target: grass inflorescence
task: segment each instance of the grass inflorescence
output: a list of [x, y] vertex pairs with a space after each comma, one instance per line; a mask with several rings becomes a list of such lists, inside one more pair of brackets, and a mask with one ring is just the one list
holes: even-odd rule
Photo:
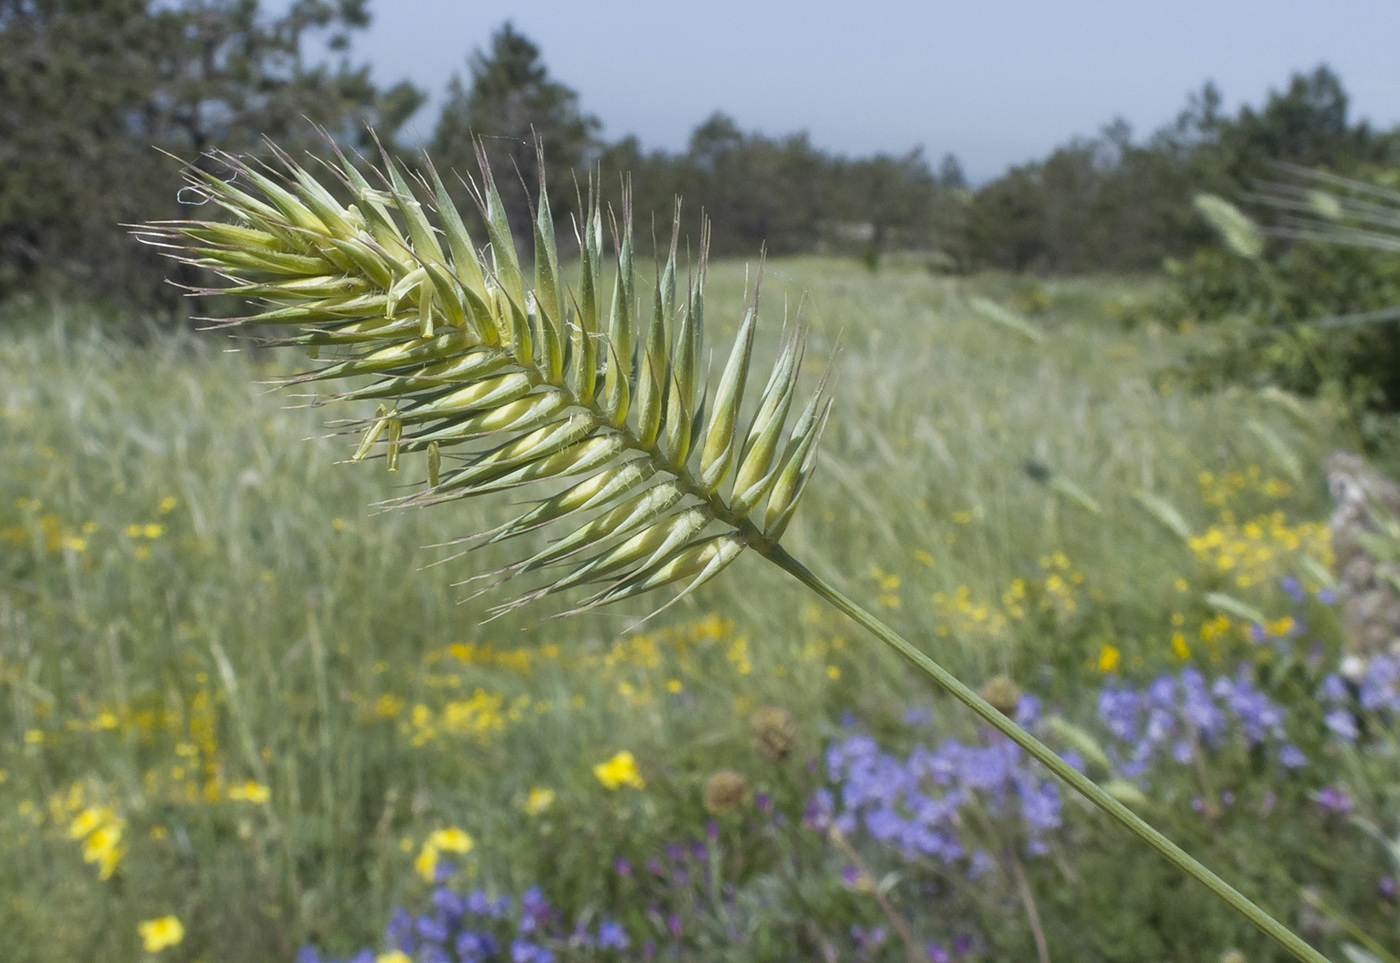
[[530, 509], [487, 531], [465, 533], [459, 543], [502, 542], [557, 524], [570, 532], [507, 567], [501, 575], [541, 574], [543, 585], [496, 609], [497, 615], [560, 590], [583, 590], [582, 609], [629, 598], [677, 582], [690, 592], [712, 579], [748, 547], [770, 551], [789, 525], [816, 464], [817, 444], [830, 410], [820, 388], [790, 424], [805, 342], [800, 329], [789, 330], [750, 419], [740, 422], [758, 315], [760, 276], [731, 351], [711, 390], [703, 356], [708, 228], [703, 226], [699, 260], [687, 285], [678, 279], [679, 211], [664, 268], [659, 269], [645, 326], [637, 290], [630, 200], [612, 220], [617, 263], [605, 318], [603, 216], [592, 189], [578, 234], [578, 282], [571, 287], [562, 275], [547, 191], [541, 180], [534, 225], [533, 278], [523, 272], [492, 172], [482, 156], [480, 180], [469, 185], [487, 229], [489, 256], [478, 249], [431, 162], [417, 186], [387, 154], [373, 184], [343, 154], [327, 169], [352, 200], [344, 203], [294, 160], [279, 153], [279, 170], [265, 173], [236, 158], [224, 159], [249, 188], [190, 167], [187, 188], [231, 214], [234, 220], [148, 224], [139, 234], [178, 259], [220, 275], [227, 283], [204, 294], [227, 293], [260, 305], [256, 313], [225, 322], [226, 328], [293, 330], [269, 343], [335, 354], [291, 384], [352, 383], [330, 400], [380, 403], [374, 417], [353, 422], [364, 430], [355, 461], [379, 451], [394, 474], [404, 456], [423, 455], [427, 485], [395, 500], [400, 505], [429, 505], [569, 480]]

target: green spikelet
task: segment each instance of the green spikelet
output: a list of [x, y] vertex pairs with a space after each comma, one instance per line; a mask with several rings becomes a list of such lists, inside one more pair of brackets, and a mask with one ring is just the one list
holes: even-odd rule
[[413, 176], [381, 150], [380, 167], [363, 172], [342, 155], [325, 165], [337, 183], [325, 185], [276, 148], [274, 170], [223, 157], [239, 176], [226, 182], [190, 167], [185, 179], [232, 220], [151, 223], [137, 232], [180, 259], [209, 268], [226, 280], [221, 290], [255, 303], [255, 313], [225, 323], [235, 327], [285, 329], [273, 343], [329, 352], [324, 361], [292, 382], [356, 381], [332, 400], [381, 403], [364, 427], [354, 461], [383, 455], [391, 472], [419, 458], [428, 484], [396, 501], [423, 505], [543, 482], [567, 482], [563, 489], [492, 533], [469, 533], [466, 542], [500, 542], [554, 523], [567, 528], [562, 537], [508, 569], [504, 576], [530, 575], [544, 581], [499, 611], [568, 588], [584, 592], [581, 608], [617, 601], [672, 583], [690, 590], [714, 577], [748, 546], [771, 551], [789, 522], [815, 465], [817, 443], [829, 409], [819, 393], [788, 429], [802, 352], [801, 333], [790, 331], [751, 421], [741, 430], [739, 412], [751, 362], [758, 303], [755, 290], [707, 414], [702, 354], [707, 226], [702, 230], [700, 262], [689, 283], [678, 282], [679, 209], [644, 331], [639, 330], [629, 187], [613, 227], [617, 273], [609, 306], [603, 305], [603, 217], [592, 182], [580, 227], [577, 285], [563, 277], [543, 175], [534, 209], [532, 277], [523, 270], [492, 174], [482, 158], [480, 178], [471, 187], [480, 207], [489, 250], [479, 251], [436, 170], [426, 161], [424, 178]]

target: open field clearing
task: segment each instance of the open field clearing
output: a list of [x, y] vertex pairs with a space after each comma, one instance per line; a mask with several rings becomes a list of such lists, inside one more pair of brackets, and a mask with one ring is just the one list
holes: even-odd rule
[[[0, 327], [0, 954], [10, 961], [171, 959], [220, 963], [347, 958], [365, 946], [382, 961], [631, 959], [732, 960], [1155, 960], [1276, 959], [1279, 951], [1036, 769], [781, 572], [750, 552], [715, 582], [643, 624], [665, 593], [560, 621], [561, 601], [484, 621], [511, 586], [472, 597], [518, 550], [489, 546], [458, 560], [438, 545], [507, 520], [509, 495], [410, 512], [373, 507], [426, 476], [422, 461], [345, 463], [359, 438], [327, 434], [337, 410], [308, 407], [262, 383], [292, 369], [282, 355], [230, 351], [216, 334], [138, 344], [107, 338], [81, 309], [32, 307]], [[1353, 442], [1328, 406], [1240, 389], [1193, 395], [1168, 374], [1197, 337], [1191, 326], [1133, 322], [1152, 285], [1132, 280], [948, 279], [897, 264], [875, 275], [848, 260], [780, 259], [766, 266], [757, 357], [774, 357], [785, 311], [810, 326], [810, 379], [834, 350], [835, 404], [818, 471], [784, 545], [973, 685], [990, 687], [1028, 725], [1268, 909], [1332, 954], [1359, 932], [1393, 946], [1396, 886], [1384, 848], [1354, 818], [1392, 832], [1394, 679], [1367, 679], [1376, 697], [1350, 713], [1357, 689], [1342, 684], [1323, 455]], [[705, 305], [716, 373], [742, 313], [746, 265], [712, 265]]]

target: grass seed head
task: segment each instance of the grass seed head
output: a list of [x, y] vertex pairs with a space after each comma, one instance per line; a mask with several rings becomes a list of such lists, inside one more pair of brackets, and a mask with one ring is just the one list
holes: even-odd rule
[[639, 336], [630, 192], [614, 225], [617, 274], [605, 334], [601, 315], [602, 219], [596, 190], [590, 189], [580, 237], [579, 282], [573, 287], [563, 275], [542, 175], [535, 209], [533, 271], [525, 275], [492, 173], [481, 156], [480, 178], [469, 185], [485, 223], [489, 251], [480, 252], [429, 160], [421, 178], [383, 154], [379, 169], [340, 154], [325, 166], [335, 181], [327, 186], [281, 151], [268, 169], [221, 155], [238, 176], [224, 181], [192, 165], [185, 173], [190, 187], [234, 220], [149, 223], [136, 232], [174, 258], [207, 268], [226, 281], [221, 290], [255, 303], [255, 312], [217, 325], [274, 334], [270, 342], [332, 355], [291, 383], [356, 379], [352, 389], [329, 400], [384, 400], [372, 417], [349, 426], [361, 439], [352, 461], [383, 458], [390, 473], [407, 460], [422, 456], [427, 484], [395, 500], [398, 504], [433, 504], [535, 483], [570, 482], [574, 487], [474, 541], [500, 542], [554, 522], [573, 527], [548, 549], [504, 570], [504, 578], [532, 574], [544, 584], [497, 608], [499, 613], [566, 588], [585, 592], [580, 609], [628, 598], [673, 583], [688, 592], [714, 577], [749, 546], [771, 551], [786, 528], [816, 464], [816, 446], [829, 409], [822, 384], [793, 424], [788, 424], [802, 357], [802, 332], [790, 330], [750, 423], [742, 425], [739, 411], [751, 363], [758, 299], [754, 292], [707, 414], [702, 356], [707, 227], [702, 228], [699, 266], [678, 292], [679, 210], [644, 332]]

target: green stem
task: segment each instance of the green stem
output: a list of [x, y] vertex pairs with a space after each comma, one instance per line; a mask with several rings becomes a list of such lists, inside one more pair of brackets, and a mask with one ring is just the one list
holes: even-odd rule
[[1191, 876], [1298, 959], [1307, 963], [1329, 963], [1327, 958], [1062, 759], [1056, 753], [995, 708], [924, 653], [819, 576], [810, 571], [778, 545], [755, 545], [766, 557], [915, 664], [943, 688], [1082, 795], [1187, 874]]

